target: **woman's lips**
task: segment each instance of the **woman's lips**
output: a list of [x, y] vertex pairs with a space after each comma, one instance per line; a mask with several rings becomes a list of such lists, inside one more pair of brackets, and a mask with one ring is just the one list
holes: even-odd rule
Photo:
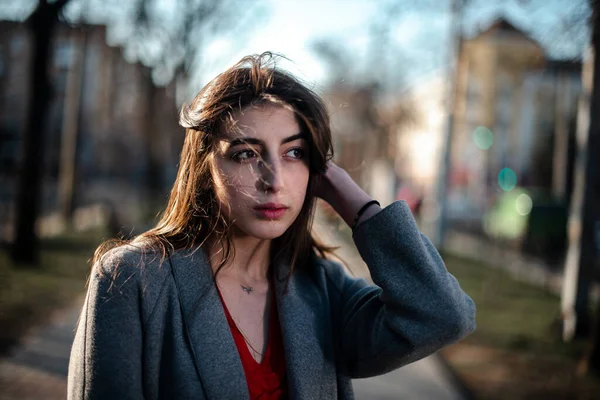
[[280, 204], [275, 204], [269, 203], [267, 204], [260, 205], [254, 208], [254, 209], [260, 217], [271, 220], [276, 219], [280, 219], [285, 213], [289, 208]]

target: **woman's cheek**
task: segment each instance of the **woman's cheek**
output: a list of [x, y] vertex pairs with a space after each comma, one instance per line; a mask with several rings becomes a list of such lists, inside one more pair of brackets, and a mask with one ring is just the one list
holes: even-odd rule
[[252, 166], [250, 165], [225, 165], [221, 170], [221, 179], [223, 183], [230, 187], [242, 186], [246, 186], [250, 185], [253, 179], [255, 179]]
[[309, 170], [307, 166], [303, 163], [298, 163], [293, 169], [288, 177], [288, 183], [287, 185], [293, 193], [294, 196], [299, 204], [303, 204], [307, 190], [309, 178]]

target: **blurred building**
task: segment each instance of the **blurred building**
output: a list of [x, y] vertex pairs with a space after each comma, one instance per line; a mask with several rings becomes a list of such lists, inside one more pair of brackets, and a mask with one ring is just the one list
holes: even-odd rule
[[514, 187], [523, 189], [532, 202], [532, 208], [545, 206], [552, 208], [547, 217], [555, 220], [555, 225], [566, 224], [566, 216], [572, 184], [572, 174], [575, 150], [575, 133], [578, 98], [581, 92], [581, 62], [550, 59], [542, 48], [526, 34], [504, 20], [499, 20], [475, 37], [462, 42], [458, 65], [453, 142], [451, 149], [451, 162], [449, 197], [449, 216], [459, 228], [470, 230], [483, 230], [486, 234], [505, 238], [523, 240], [531, 220], [530, 211], [520, 212], [523, 225], [515, 224], [509, 217], [490, 218], [490, 213]]
[[[500, 19], [474, 37], [462, 39], [457, 70], [456, 95], [454, 106], [453, 140], [451, 144], [450, 180], [447, 195], [450, 228], [490, 239], [499, 240], [512, 247], [529, 250], [537, 246], [538, 255], [548, 256], [556, 260], [564, 254], [568, 208], [572, 191], [578, 105], [581, 94], [581, 62], [551, 59], [540, 45], [507, 21]], [[399, 97], [410, 106], [411, 116], [392, 133], [390, 144], [394, 169], [400, 183], [405, 184], [424, 199], [423, 227], [429, 234], [428, 220], [435, 220], [437, 205], [435, 195], [444, 135], [448, 119], [446, 102], [447, 88], [446, 75], [431, 75]]]
[[[64, 207], [64, 193], [71, 192], [72, 208], [100, 202], [117, 206], [122, 224], [131, 224], [144, 217], [141, 205], [153, 205], [164, 201], [164, 196], [175, 177], [179, 153], [183, 140], [183, 131], [177, 127], [178, 118], [173, 86], [155, 87], [148, 67], [125, 60], [122, 49], [108, 46], [105, 41], [106, 28], [98, 25], [73, 26], [59, 25], [54, 37], [49, 68], [53, 93], [44, 134], [43, 185], [42, 216]], [[31, 40], [25, 27], [19, 23], [0, 21], [0, 166], [0, 203], [1, 239], [10, 236], [11, 221], [14, 216], [14, 203], [17, 174], [21, 157], [21, 144], [28, 97], [34, 94], [28, 89], [31, 54]], [[74, 169], [74, 180], [66, 179], [68, 168]]]
[[336, 162], [348, 171], [355, 181], [371, 195], [383, 204], [389, 204], [395, 199], [398, 186], [408, 175], [401, 170], [402, 165], [398, 148], [398, 138], [401, 132], [401, 128], [410, 122], [414, 116], [411, 102], [394, 95], [386, 96], [383, 90], [375, 85], [352, 86], [348, 84], [340, 83], [333, 86], [325, 96], [330, 110], [334, 139]]

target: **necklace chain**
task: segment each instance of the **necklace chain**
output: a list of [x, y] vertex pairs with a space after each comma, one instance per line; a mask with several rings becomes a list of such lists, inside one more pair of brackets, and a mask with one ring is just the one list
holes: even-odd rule
[[[244, 340], [253, 352], [257, 354], [261, 357], [265, 354], [264, 353], [257, 351], [241, 328], [239, 326], [231, 314], [230, 315], [232, 321], [233, 321], [234, 325], [240, 333], [242, 336]], [[249, 295], [253, 288], [251, 287], [246, 287], [242, 285], [241, 285], [243, 290], [246, 291]], [[263, 325], [264, 319], [264, 313], [261, 319], [261, 326]], [[224, 299], [223, 297], [223, 301], [224, 303]]]
[[[235, 326], [238, 330], [244, 339], [244, 340], [248, 345], [251, 349], [253, 351], [262, 357], [264, 353], [257, 351], [254, 347], [249, 340], [246, 335], [236, 322], [232, 315], [230, 315], [233, 322]], [[264, 314], [261, 320], [261, 326], [264, 321]]]
[[264, 353], [257, 351], [254, 347], [250, 342], [244, 333], [241, 329], [233, 319], [233, 316], [232, 319], [234, 323], [234, 324], [243, 337], [245, 342], [246, 342], [253, 352], [257, 353], [258, 355], [262, 357]]

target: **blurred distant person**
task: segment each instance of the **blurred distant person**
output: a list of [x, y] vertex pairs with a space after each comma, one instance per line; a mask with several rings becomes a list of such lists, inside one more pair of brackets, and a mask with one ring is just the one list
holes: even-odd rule
[[[382, 374], [421, 358], [461, 339], [475, 329], [475, 308], [471, 299], [463, 292], [430, 242], [420, 233], [405, 202], [396, 202], [382, 210], [332, 159], [332, 142], [328, 115], [321, 99], [289, 74], [275, 68], [273, 55], [248, 56], [215, 78], [181, 112], [180, 124], [187, 129], [178, 174], [165, 211], [157, 226], [130, 241], [101, 245], [96, 253], [86, 301], [81, 314], [70, 358], [68, 396], [72, 399], [346, 399], [353, 398], [351, 379]], [[347, 275], [341, 265], [328, 259], [329, 249], [310, 236], [315, 198], [324, 198], [352, 228], [354, 240], [377, 286]]]

